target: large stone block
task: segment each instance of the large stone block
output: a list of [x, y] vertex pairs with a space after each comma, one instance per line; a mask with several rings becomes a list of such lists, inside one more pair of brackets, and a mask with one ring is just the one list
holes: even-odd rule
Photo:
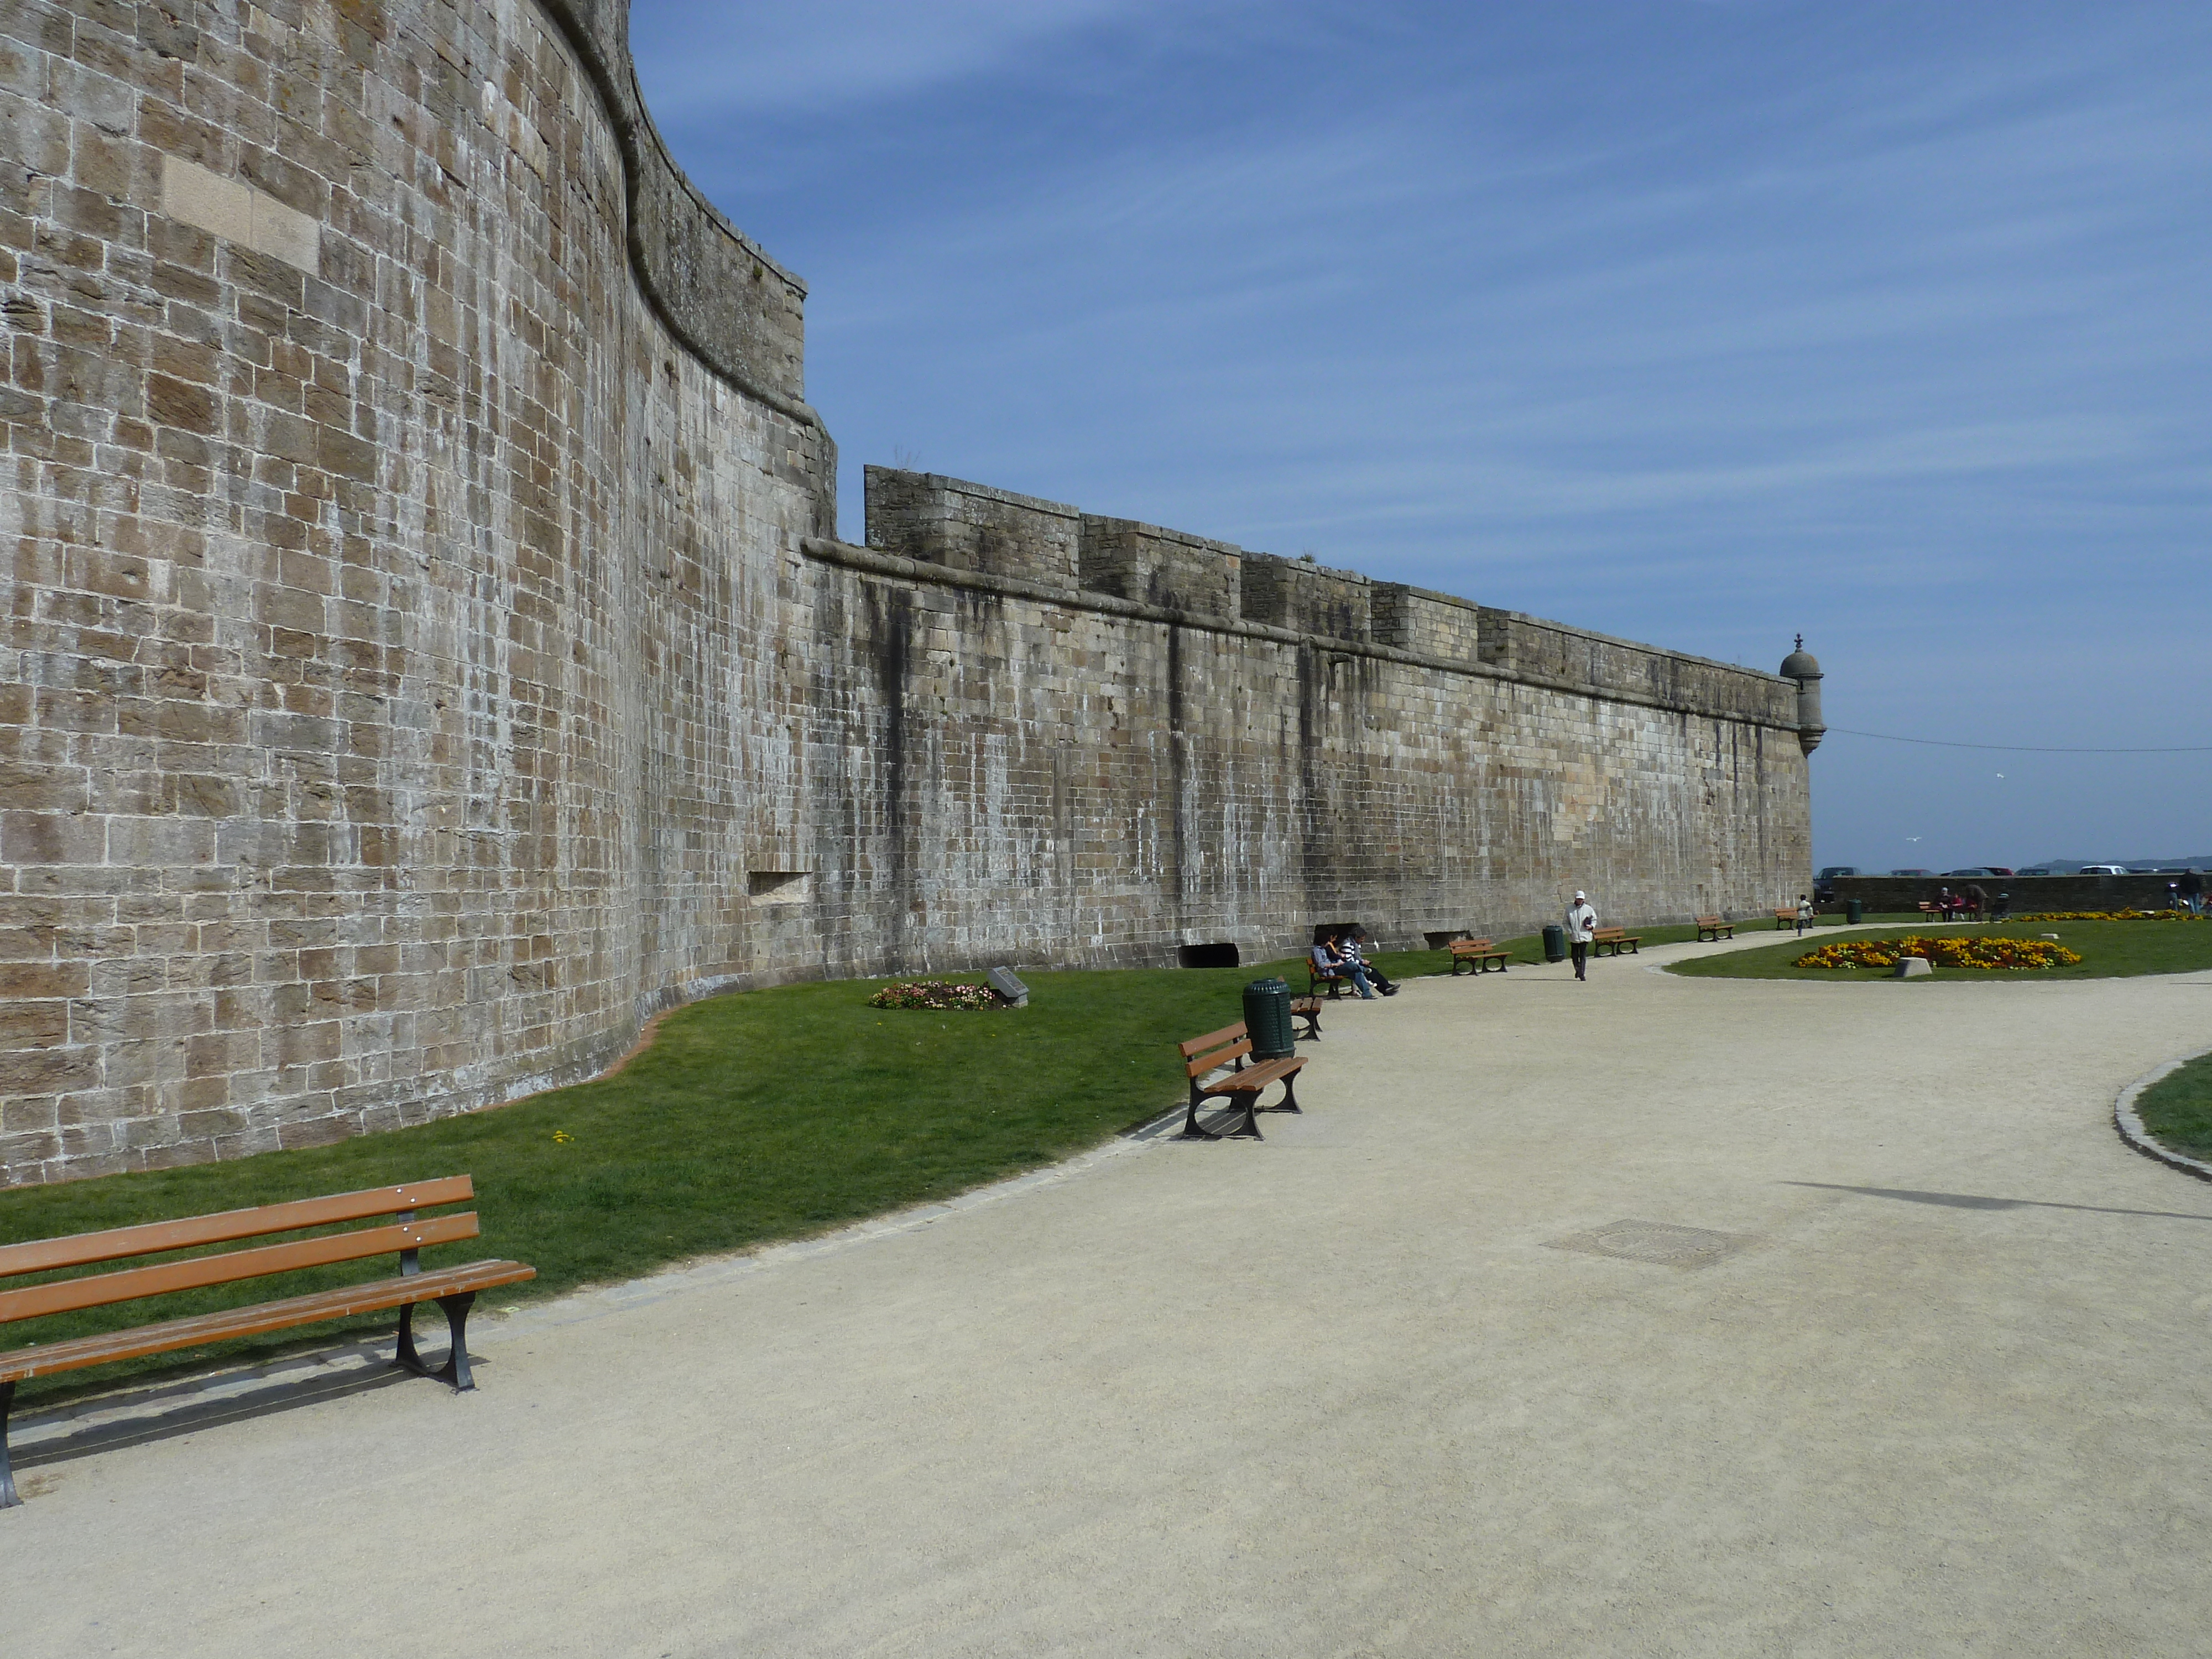
[[868, 465], [863, 471], [868, 546], [953, 569], [995, 574], [1073, 588], [1079, 580], [1082, 514], [1072, 507], [945, 477]]
[[1224, 617], [1239, 617], [1241, 550], [1231, 544], [1132, 520], [1085, 514], [1081, 516], [1080, 580], [1085, 588], [1173, 610]]
[[1363, 641], [1371, 637], [1370, 581], [1358, 574], [1327, 569], [1305, 559], [1288, 560], [1261, 554], [1245, 554], [1242, 570], [1242, 616], [1247, 620], [1331, 639]]

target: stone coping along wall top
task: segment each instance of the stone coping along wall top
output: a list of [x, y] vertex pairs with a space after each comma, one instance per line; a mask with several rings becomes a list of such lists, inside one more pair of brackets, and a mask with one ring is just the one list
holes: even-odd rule
[[627, 173], [629, 253], [641, 289], [665, 326], [704, 363], [741, 391], [788, 417], [820, 429], [820, 418], [804, 400], [803, 316], [805, 287], [711, 205], [672, 160], [644, 104], [627, 40], [629, 0], [536, 0], [568, 39], [607, 106]]
[[1796, 684], [1780, 676], [1725, 664], [1298, 560], [1286, 559], [1143, 522], [1085, 513], [1075, 506], [941, 475], [872, 465], [865, 467], [866, 550], [823, 539], [805, 548], [815, 558], [940, 584], [987, 589], [1258, 638], [1318, 642], [1334, 652], [1395, 660], [1796, 732]]
[[[1234, 617], [1123, 599], [1119, 595], [995, 572], [962, 568], [824, 538], [804, 538], [800, 551], [811, 560], [879, 576], [1039, 600], [1073, 610], [1088, 611], [1285, 645], [1314, 647], [1340, 654], [1478, 678], [1505, 681], [1794, 732], [1797, 726], [1784, 706], [1790, 683], [1779, 682], [1776, 696], [1749, 710], [1695, 700], [1690, 690], [1668, 698], [1628, 688], [1603, 688], [1464, 658], [1449, 658], [1362, 640], [1333, 638]], [[1717, 665], [1754, 690], [1766, 690], [1754, 671]]]

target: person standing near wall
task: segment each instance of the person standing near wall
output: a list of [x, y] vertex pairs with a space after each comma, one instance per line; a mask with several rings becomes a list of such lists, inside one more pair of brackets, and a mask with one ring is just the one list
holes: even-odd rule
[[1565, 928], [1570, 945], [1575, 975], [1578, 981], [1586, 981], [1586, 969], [1590, 945], [1597, 918], [1583, 891], [1577, 890], [1565, 917]]

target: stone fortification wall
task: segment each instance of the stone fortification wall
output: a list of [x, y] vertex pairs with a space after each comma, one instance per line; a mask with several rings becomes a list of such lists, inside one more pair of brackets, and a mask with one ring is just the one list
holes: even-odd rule
[[835, 453], [799, 397], [801, 289], [688, 193], [636, 106], [618, 8], [477, 0], [264, 0], [264, 4], [13, 0], [0, 8], [0, 309], [8, 333], [0, 369], [0, 536], [10, 630], [0, 662], [0, 1162], [14, 1182], [294, 1146], [481, 1104], [594, 1070], [632, 1039], [643, 1010], [757, 959], [743, 850], [791, 817], [758, 805], [781, 550], [831, 526]]
[[1193, 939], [1289, 946], [1315, 915], [1359, 915], [1384, 934], [1529, 927], [1580, 883], [1624, 920], [1761, 903], [1802, 880], [1808, 851], [1805, 774], [1786, 683], [1145, 525], [939, 478], [872, 471], [866, 548], [834, 538], [835, 451], [803, 397], [803, 288], [703, 204], [668, 160], [635, 93], [621, 4], [578, 0], [8, 0], [0, 6], [0, 124], [17, 149], [0, 173], [0, 569], [9, 629], [0, 655], [0, 1182], [48, 1180], [306, 1145], [489, 1104], [597, 1070], [657, 1007], [723, 986], [982, 962], [1158, 962]]
[[1230, 940], [1263, 953], [1297, 945], [1315, 918], [1359, 915], [1389, 943], [1462, 927], [1506, 934], [1549, 918], [1576, 884], [1596, 891], [1609, 915], [1632, 921], [1777, 904], [1804, 882], [1809, 852], [1805, 768], [1790, 683], [1397, 586], [949, 478], [867, 468], [867, 547], [811, 540], [811, 787], [837, 827], [817, 840], [820, 925], [846, 945], [837, 967], [952, 968], [994, 959], [1160, 963], [1183, 942]]

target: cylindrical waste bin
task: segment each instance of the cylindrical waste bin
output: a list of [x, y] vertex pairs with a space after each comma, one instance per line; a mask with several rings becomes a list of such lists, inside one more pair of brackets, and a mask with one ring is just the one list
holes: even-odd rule
[[1863, 902], [1861, 899], [1854, 897], [1847, 900], [1845, 908], [1847, 922], [1851, 925], [1858, 925], [1863, 920]]
[[1281, 978], [1268, 978], [1248, 983], [1243, 993], [1244, 1020], [1255, 1059], [1264, 1060], [1286, 1057], [1295, 1054], [1290, 987]]
[[1543, 946], [1546, 962], [1558, 963], [1566, 960], [1568, 953], [1565, 927], [1559, 924], [1548, 924], [1542, 929]]

